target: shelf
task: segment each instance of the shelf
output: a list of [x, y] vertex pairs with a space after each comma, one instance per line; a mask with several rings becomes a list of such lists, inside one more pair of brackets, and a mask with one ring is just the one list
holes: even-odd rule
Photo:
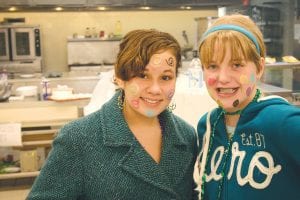
[[115, 41], [119, 41], [123, 38], [117, 37], [115, 38], [106, 39], [96, 38], [70, 38], [66, 40], [69, 42], [108, 42]]
[[14, 173], [0, 174], [0, 180], [10, 179], [25, 178], [32, 177], [36, 177], [38, 176], [40, 172], [38, 171], [34, 171], [36, 172], [22, 172]]
[[266, 69], [289, 69], [296, 68], [300, 68], [300, 62], [292, 63], [281, 62], [278, 62], [273, 64], [268, 64], [264, 65], [266, 66]]

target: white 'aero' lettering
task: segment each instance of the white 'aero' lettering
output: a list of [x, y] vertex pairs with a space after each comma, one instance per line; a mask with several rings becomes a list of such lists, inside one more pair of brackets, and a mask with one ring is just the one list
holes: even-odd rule
[[[236, 170], [236, 176], [238, 184], [242, 186], [248, 183], [254, 188], [259, 189], [263, 189], [267, 187], [271, 182], [273, 175], [278, 173], [282, 168], [280, 164], [275, 166], [274, 161], [271, 154], [265, 151], [260, 151], [256, 153], [252, 158], [249, 165], [247, 174], [245, 177], [241, 177], [241, 171], [244, 159], [246, 155], [246, 151], [240, 151], [238, 142], [234, 142], [231, 149], [232, 155], [230, 166], [227, 176], [228, 180], [231, 179], [235, 165], [235, 160], [238, 159]], [[210, 174], [207, 174], [206, 181], [208, 182], [213, 179], [217, 181], [222, 178], [221, 174], [217, 174], [217, 169], [220, 167], [221, 161], [224, 155], [224, 146], [220, 146], [215, 149], [214, 153], [212, 154], [210, 166], [211, 170]], [[256, 167], [262, 174], [266, 175], [265, 181], [260, 182], [256, 182], [253, 176], [253, 172]], [[267, 161], [267, 165], [265, 166], [260, 162], [259, 158], [265, 158]], [[217, 157], [215, 156], [220, 155]]]

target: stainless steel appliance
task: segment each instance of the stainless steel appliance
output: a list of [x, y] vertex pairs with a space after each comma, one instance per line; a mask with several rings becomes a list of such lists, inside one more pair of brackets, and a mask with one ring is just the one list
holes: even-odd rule
[[5, 68], [7, 72], [14, 73], [27, 73], [42, 72], [42, 60], [40, 28], [38, 25], [14, 24], [8, 24], [6, 25], [0, 25], [0, 68]]

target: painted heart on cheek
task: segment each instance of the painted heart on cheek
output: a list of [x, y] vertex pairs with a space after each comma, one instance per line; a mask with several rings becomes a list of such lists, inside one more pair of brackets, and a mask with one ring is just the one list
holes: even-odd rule
[[137, 100], [132, 100], [132, 103], [133, 107], [138, 108], [139, 106], [139, 101]]

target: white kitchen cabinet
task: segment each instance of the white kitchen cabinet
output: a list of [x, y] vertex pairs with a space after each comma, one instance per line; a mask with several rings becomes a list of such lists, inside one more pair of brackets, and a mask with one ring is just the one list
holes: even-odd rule
[[67, 43], [68, 62], [68, 66], [91, 66], [112, 65], [115, 61], [119, 48], [120, 40], [103, 40], [96, 38], [87, 38], [83, 39], [69, 39]]

